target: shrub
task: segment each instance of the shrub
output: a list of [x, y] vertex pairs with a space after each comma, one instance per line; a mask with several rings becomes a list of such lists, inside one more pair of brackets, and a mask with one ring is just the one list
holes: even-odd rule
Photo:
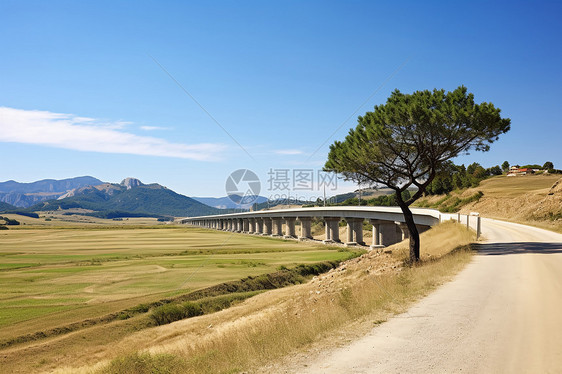
[[167, 324], [175, 321], [180, 320], [186, 317], [186, 312], [184, 308], [180, 305], [176, 304], [165, 304], [154, 309], [150, 317], [154, 320], [155, 323], [159, 325]]
[[14, 219], [6, 218], [8, 217], [3, 217], [3, 219], [6, 223], [4, 224], [9, 225], [20, 225], [20, 222]]
[[198, 316], [203, 314], [203, 310], [200, 303], [198, 303], [189, 301], [187, 302], [186, 302], [182, 305], [184, 309], [186, 317], [188, 318]]
[[16, 210], [11, 210], [6, 212], [6, 213], [15, 214], [32, 218], [39, 218], [39, 216], [37, 213], [24, 211]]

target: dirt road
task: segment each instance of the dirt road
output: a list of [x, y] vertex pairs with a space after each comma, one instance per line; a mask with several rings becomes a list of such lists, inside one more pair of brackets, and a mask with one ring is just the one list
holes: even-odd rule
[[326, 352], [293, 368], [288, 368], [287, 372], [314, 373], [562, 373], [562, 235], [531, 227], [487, 219], [483, 219], [482, 230], [487, 240], [473, 260], [456, 278], [416, 304], [408, 311], [375, 328], [366, 336], [344, 347]]

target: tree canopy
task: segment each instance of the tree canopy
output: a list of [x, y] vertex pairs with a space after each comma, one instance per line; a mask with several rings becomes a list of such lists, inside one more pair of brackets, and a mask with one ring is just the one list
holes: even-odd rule
[[[500, 110], [491, 103], [484, 102], [476, 105], [473, 93], [468, 93], [466, 87], [461, 86], [450, 92], [440, 89], [417, 91], [411, 94], [404, 94], [396, 89], [383, 105], [375, 106], [374, 110], [358, 118], [358, 126], [350, 130], [344, 141], [337, 141], [331, 145], [325, 169], [340, 173], [345, 178], [362, 184], [383, 185], [395, 190], [397, 202], [403, 211], [406, 223], [410, 232], [410, 261], [419, 261], [419, 236], [409, 206], [422, 195], [437, 173], [449, 164], [445, 162], [470, 150], [487, 151], [492, 143], [502, 134], [510, 130], [510, 119], [500, 117]], [[401, 192], [414, 185], [418, 190], [407, 200], [403, 199]]]

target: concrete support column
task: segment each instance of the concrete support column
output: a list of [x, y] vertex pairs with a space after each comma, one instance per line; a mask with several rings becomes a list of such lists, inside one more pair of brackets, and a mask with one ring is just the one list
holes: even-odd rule
[[288, 238], [296, 238], [295, 225], [296, 218], [294, 217], [287, 217], [285, 218], [286, 228], [285, 237]]
[[325, 243], [340, 242], [339, 235], [339, 221], [342, 220], [338, 217], [324, 217], [325, 223], [325, 228], [326, 238], [324, 241]]
[[255, 230], [255, 234], [260, 235], [263, 233], [263, 219], [261, 218], [256, 218]]
[[364, 220], [365, 219], [361, 218], [355, 221], [354, 239], [356, 243], [360, 245], [364, 245], [365, 243], [363, 237], [363, 226]]
[[379, 224], [380, 238], [380, 245], [384, 246], [388, 246], [396, 243], [399, 241], [396, 228], [397, 228], [396, 223], [389, 221], [383, 221]]
[[283, 220], [281, 217], [273, 217], [272, 220], [273, 227], [272, 228], [272, 236], [283, 236], [283, 232], [282, 228]]
[[228, 231], [232, 232], [235, 231], [234, 226], [234, 221], [233, 219], [229, 219], [228, 222]]
[[312, 217], [298, 217], [301, 227], [301, 233], [299, 237], [299, 239], [303, 240], [304, 239], [312, 239], [311, 227]]
[[382, 248], [385, 246], [382, 244], [383, 240], [382, 241], [381, 225], [386, 221], [371, 219], [370, 222], [372, 226], [372, 242], [370, 248], [373, 249], [377, 249]]
[[409, 238], [409, 231], [407, 226], [406, 223], [397, 223], [400, 231], [401, 233], [401, 240], [405, 240], [405, 239]]
[[261, 235], [265, 235], [270, 236], [272, 233], [272, 219], [268, 217], [264, 217], [263, 220], [263, 234]]
[[346, 218], [347, 226], [347, 240], [345, 244], [348, 246], [355, 245], [358, 243], [354, 242], [354, 223], [352, 219]]
[[250, 218], [249, 221], [249, 227], [248, 231], [251, 235], [252, 234], [256, 232], [256, 219], [254, 218]]
[[362, 245], [364, 244], [363, 237], [363, 218], [346, 218], [347, 226], [347, 240], [346, 245], [355, 245], [359, 244]]
[[243, 230], [243, 220], [239, 218], [240, 219], [236, 219], [237, 226], [237, 230], [235, 231], [239, 232], [242, 232]]
[[249, 231], [249, 219], [245, 218], [243, 219], [242, 220], [242, 232], [244, 233], [248, 233]]

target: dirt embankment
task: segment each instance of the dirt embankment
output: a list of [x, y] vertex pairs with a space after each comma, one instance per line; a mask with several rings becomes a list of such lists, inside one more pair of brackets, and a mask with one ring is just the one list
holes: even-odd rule
[[[529, 175], [525, 176], [507, 177], [503, 176], [495, 177], [483, 181], [478, 187], [465, 190], [460, 193], [456, 192], [451, 193], [450, 201], [455, 198], [465, 199], [475, 195], [480, 190], [483, 194], [480, 198], [463, 206], [460, 210], [461, 213], [479, 212], [481, 216], [528, 224], [556, 231], [562, 232], [562, 178], [558, 175]], [[421, 199], [428, 206], [438, 203], [446, 197], [444, 195]]]
[[550, 188], [533, 189], [533, 178], [540, 178], [539, 176], [531, 177], [515, 177], [520, 179], [522, 184], [529, 181], [529, 190], [517, 196], [510, 197], [494, 196], [494, 194], [487, 194], [483, 191], [484, 195], [478, 202], [470, 204], [462, 208], [461, 213], [468, 213], [471, 211], [476, 211], [483, 215], [488, 217], [497, 218], [540, 226], [562, 232], [562, 178], [557, 180]]

